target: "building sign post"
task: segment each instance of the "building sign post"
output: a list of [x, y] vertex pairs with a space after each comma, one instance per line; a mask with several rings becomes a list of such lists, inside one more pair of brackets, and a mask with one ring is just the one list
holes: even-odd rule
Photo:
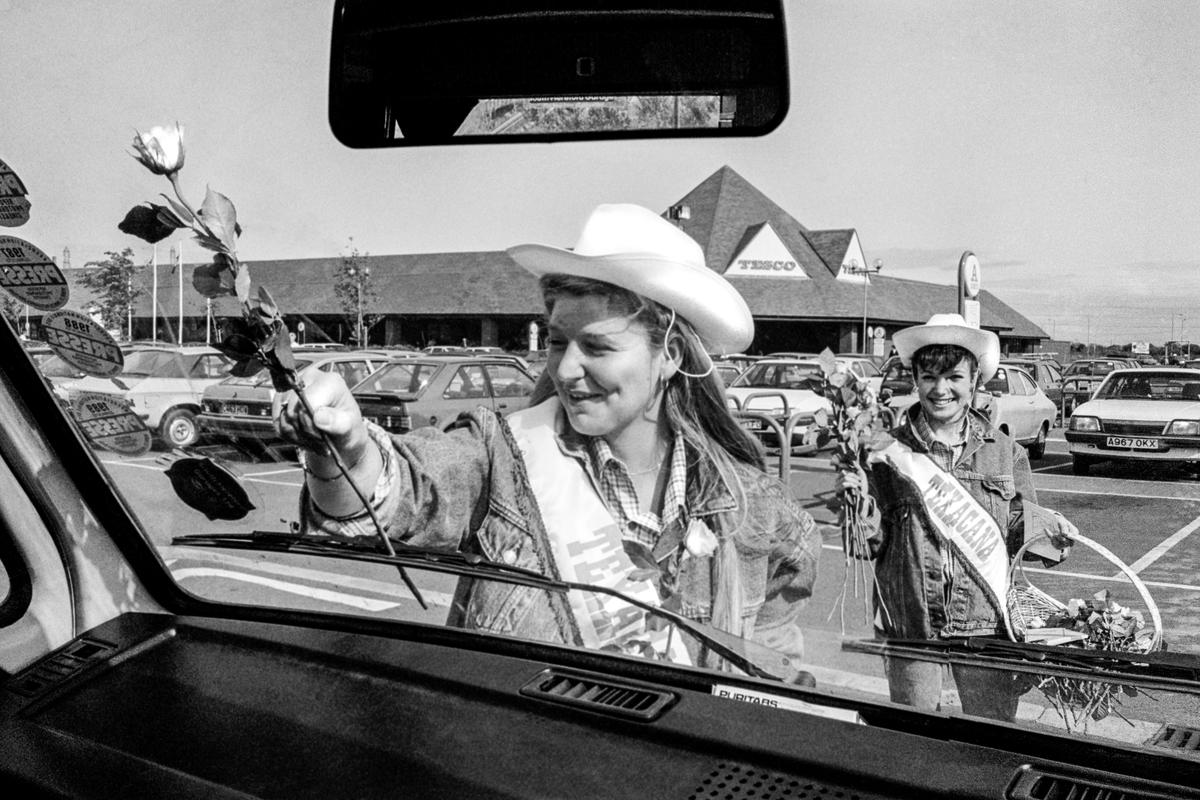
[[958, 274], [958, 312], [971, 327], [981, 328], [980, 303], [978, 298], [981, 288], [980, 264], [973, 251], [965, 251], [960, 258]]

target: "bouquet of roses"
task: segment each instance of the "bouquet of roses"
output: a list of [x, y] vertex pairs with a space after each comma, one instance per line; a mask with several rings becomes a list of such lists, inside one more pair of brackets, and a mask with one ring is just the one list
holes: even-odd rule
[[[829, 401], [831, 412], [817, 412], [815, 422], [820, 431], [817, 441], [819, 448], [834, 443], [832, 464], [837, 471], [861, 469], [866, 471], [870, 454], [888, 447], [893, 441], [890, 431], [894, 424], [894, 414], [875, 394], [865, 381], [847, 370], [840, 368], [834, 354], [827, 348], [819, 356], [822, 373], [815, 390]], [[845, 554], [845, 572], [841, 594], [833, 611], [840, 610], [844, 616], [846, 595], [852, 572], [855, 597], [873, 581], [873, 571], [867, 534], [862, 523], [872, 501], [869, 496], [855, 489], [847, 488], [836, 499], [843, 550]]]
[[[154, 244], [181, 229], [189, 229], [200, 246], [214, 253], [211, 263], [197, 266], [193, 274], [193, 288], [209, 299], [234, 294], [240, 303], [241, 316], [227, 321], [232, 333], [215, 347], [236, 362], [230, 374], [248, 377], [266, 367], [277, 392], [293, 391], [310, 417], [313, 413], [296, 370], [288, 329], [281, 313], [265, 287], [259, 286], [256, 297], [252, 295], [249, 268], [237, 257], [236, 242], [242, 231], [231, 199], [207, 187], [203, 203], [198, 208], [186, 199], [178, 178], [186, 160], [182, 128], [178, 123], [169, 127], [154, 127], [148, 133], [137, 132], [133, 140], [133, 157], [153, 174], [163, 176], [170, 182], [175, 197], [161, 194], [167, 205], [146, 202], [131, 209], [118, 226], [120, 230]], [[356, 484], [328, 435], [319, 431], [328, 453], [374, 522], [382, 548], [391, 556], [395, 551], [362, 488]], [[399, 574], [420, 604], [426, 606], [421, 594], [401, 566]]]

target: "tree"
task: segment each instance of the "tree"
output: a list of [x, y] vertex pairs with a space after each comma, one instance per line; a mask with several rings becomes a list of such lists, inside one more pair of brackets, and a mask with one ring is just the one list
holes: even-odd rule
[[85, 266], [89, 269], [82, 274], [81, 282], [96, 294], [103, 325], [108, 330], [121, 330], [126, 328], [128, 316], [133, 304], [145, 291], [135, 277], [138, 269], [133, 260], [133, 249], [128, 247], [119, 252], [106, 251], [104, 260], [87, 262]]
[[355, 331], [354, 337], [360, 347], [365, 344], [369, 330], [382, 319], [382, 315], [370, 312], [378, 304], [378, 295], [373, 284], [367, 253], [361, 252], [354, 246], [352, 236], [348, 241], [348, 251], [344, 251], [335, 278], [334, 291], [339, 304], [349, 323], [349, 327]]
[[25, 304], [10, 295], [6, 292], [0, 291], [0, 313], [9, 320], [15, 330], [19, 331], [23, 331], [24, 322], [23, 318], [25, 311]]

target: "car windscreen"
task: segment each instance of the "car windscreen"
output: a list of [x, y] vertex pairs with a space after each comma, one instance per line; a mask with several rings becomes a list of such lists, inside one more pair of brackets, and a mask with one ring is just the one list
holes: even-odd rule
[[812, 363], [773, 362], [769, 363], [758, 362], [752, 366], [733, 382], [731, 388], [765, 388], [810, 390], [814, 388], [814, 381], [819, 380], [822, 374], [820, 365]]
[[352, 388], [357, 392], [404, 395], [415, 397], [426, 387], [441, 365], [427, 362], [407, 362], [387, 364]]
[[1200, 398], [1200, 374], [1195, 377], [1175, 372], [1160, 372], [1146, 369], [1133, 372], [1112, 374], [1098, 390], [1095, 399], [1116, 399], [1161, 401], [1176, 400], [1196, 401]]

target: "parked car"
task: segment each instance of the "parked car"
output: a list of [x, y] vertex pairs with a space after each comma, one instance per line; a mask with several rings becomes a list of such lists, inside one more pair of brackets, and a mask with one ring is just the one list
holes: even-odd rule
[[[1040, 389], [1029, 373], [1019, 367], [1002, 364], [991, 379], [978, 390], [974, 403], [975, 407], [988, 412], [994, 426], [1027, 448], [1031, 459], [1040, 459], [1044, 456], [1047, 436], [1056, 419], [1058, 409]], [[885, 402], [898, 416], [917, 401], [917, 392], [910, 373], [897, 359], [884, 375], [882, 386], [890, 392]]]
[[[249, 440], [274, 443], [277, 439], [271, 417], [271, 404], [275, 393], [269, 373], [264, 369], [251, 376], [230, 376], [204, 390], [198, 424], [204, 436], [221, 437], [234, 441]], [[338, 374], [352, 387], [385, 364], [391, 363], [393, 354], [386, 351], [343, 351], [297, 348], [294, 352], [296, 359], [296, 368], [302, 380], [312, 370]]]
[[1006, 358], [1001, 361], [1002, 365], [1012, 366], [1022, 369], [1035, 380], [1038, 386], [1050, 401], [1061, 410], [1063, 395], [1063, 377], [1061, 369], [1056, 366], [1056, 362], [1045, 359]]
[[726, 395], [742, 426], [757, 435], [767, 446], [780, 447], [780, 437], [773, 427], [758, 415], [765, 414], [773, 419], [785, 431], [789, 424], [793, 425], [790, 444], [793, 449], [816, 450], [815, 437], [818, 428], [815, 416], [821, 409], [828, 413], [832, 411], [829, 401], [815, 390], [823, 373], [820, 363], [814, 360], [767, 357], [757, 361], [727, 386]]
[[743, 372], [744, 368], [735, 362], [718, 359], [714, 359], [714, 370], [721, 376], [723, 384], [727, 387], [733, 383]]
[[1063, 373], [1063, 391], [1062, 412], [1065, 419], [1072, 414], [1075, 407], [1088, 400], [1099, 387], [1105, 376], [1117, 369], [1126, 368], [1126, 364], [1122, 361], [1110, 358], [1090, 358], [1076, 360], [1067, 366]]
[[526, 407], [535, 383], [534, 376], [508, 358], [468, 356], [432, 356], [389, 363], [351, 389], [365, 418], [394, 433], [405, 433], [423, 426], [447, 427], [463, 413], [484, 405], [502, 414], [515, 412]]
[[1104, 461], [1168, 462], [1182, 464], [1200, 464], [1200, 375], [1187, 368], [1155, 367], [1151, 368], [1115, 370], [1108, 374], [1090, 399], [1075, 408], [1065, 433], [1075, 474], [1086, 475], [1093, 464]]
[[177, 347], [144, 345], [126, 354], [122, 371], [116, 377], [104, 378], [89, 376], [62, 384], [61, 388], [72, 403], [84, 392], [114, 395], [125, 400], [164, 445], [174, 448], [192, 445], [199, 441], [200, 431], [197, 421], [204, 391], [227, 377], [232, 361], [214, 348], [202, 345], [188, 345]]

